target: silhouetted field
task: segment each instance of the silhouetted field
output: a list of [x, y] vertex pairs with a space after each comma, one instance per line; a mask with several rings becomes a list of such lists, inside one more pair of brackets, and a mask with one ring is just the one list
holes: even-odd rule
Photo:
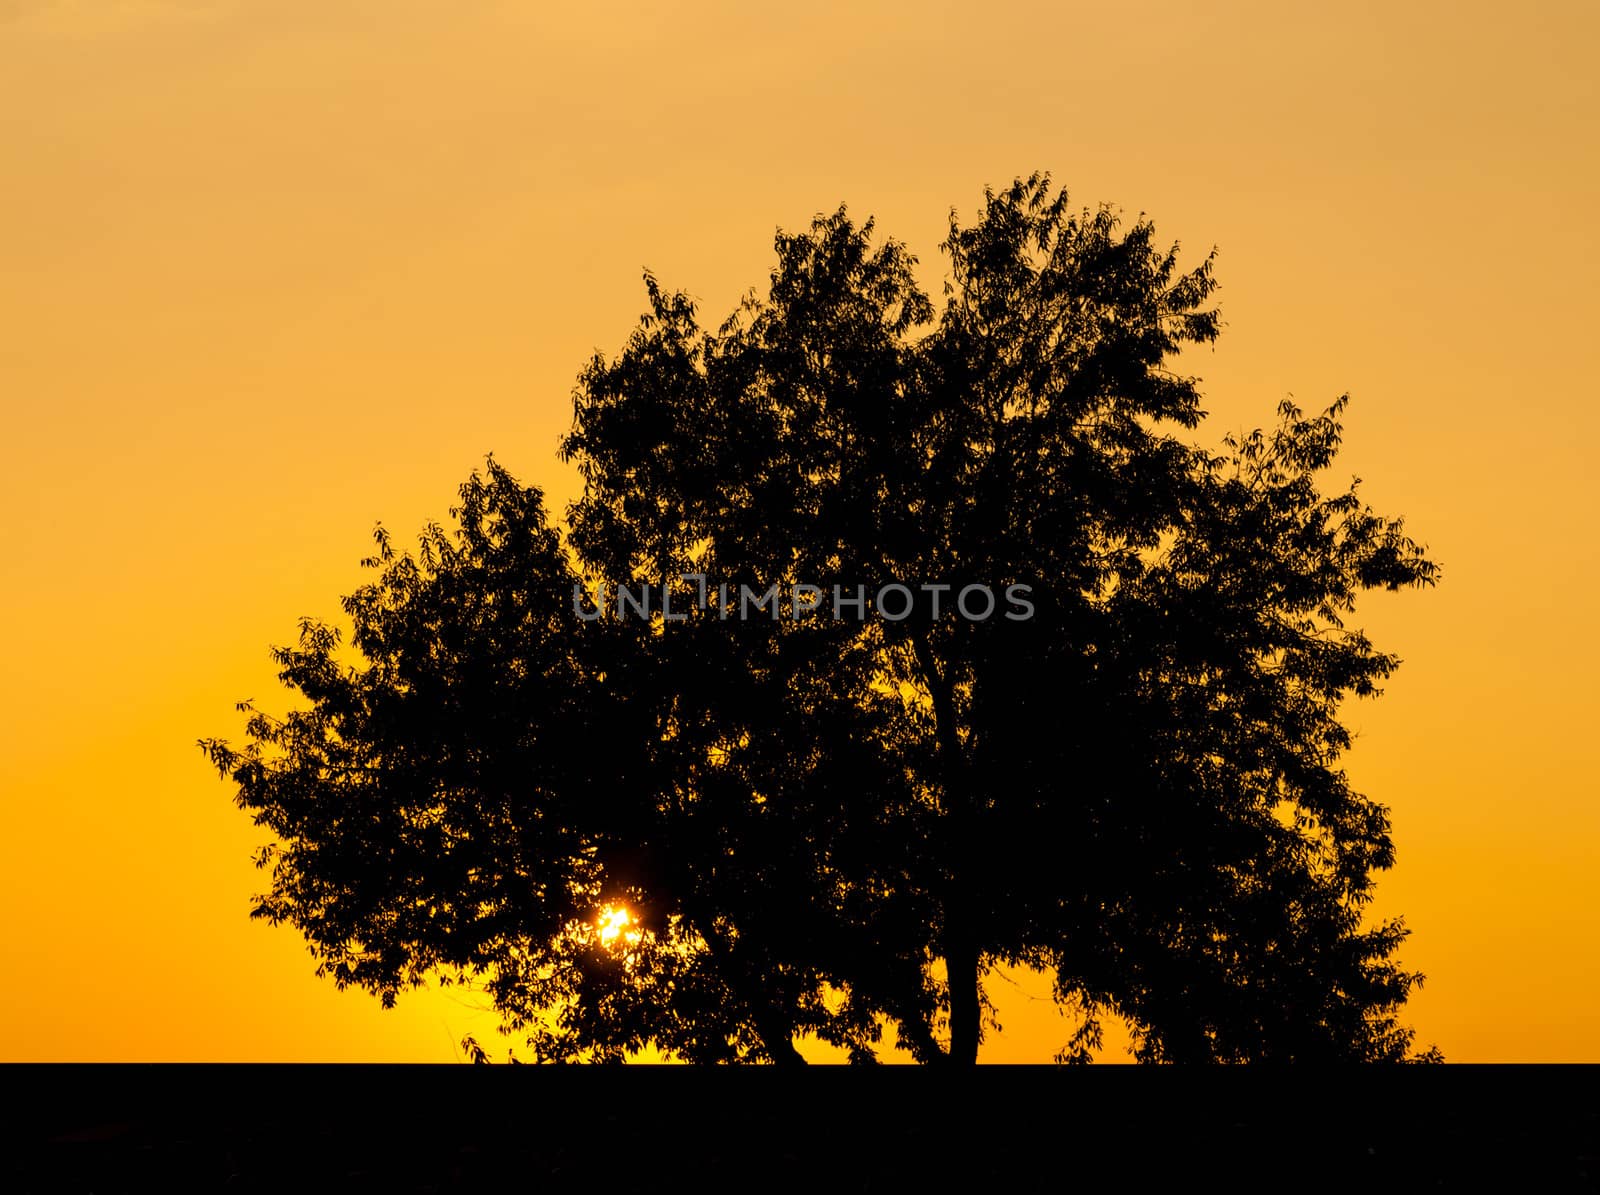
[[988, 1068], [960, 1077], [909, 1068], [722, 1071], [650, 1068], [184, 1066], [10, 1066], [4, 1074], [11, 1107], [0, 1184], [11, 1191], [258, 1190], [444, 1191], [458, 1189], [798, 1189], [893, 1192], [920, 1183], [946, 1190], [966, 1172], [983, 1191], [1026, 1182], [1044, 1189], [1178, 1189], [1212, 1176], [1237, 1189], [1585, 1190], [1600, 1186], [1600, 1070], [1589, 1068], [1422, 1067], [1329, 1071]]

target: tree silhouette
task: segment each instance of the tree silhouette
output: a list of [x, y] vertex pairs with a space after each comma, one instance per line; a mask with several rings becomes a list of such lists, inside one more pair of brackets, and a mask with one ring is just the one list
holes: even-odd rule
[[[917, 288], [908, 251], [839, 211], [778, 240], [771, 286], [709, 332], [689, 300], [646, 277], [650, 310], [616, 359], [597, 356], [581, 375], [564, 452], [586, 482], [561, 542], [540, 499], [493, 462], [462, 488], [454, 532], [430, 526], [413, 557], [379, 534], [378, 579], [346, 599], [358, 661], [341, 663], [334, 629], [306, 621], [297, 647], [277, 651], [283, 681], [308, 703], [279, 721], [251, 709], [246, 747], [201, 742], [246, 809], [277, 838], [261, 855], [273, 881], [256, 914], [298, 926], [333, 979], [393, 997], [430, 973], [478, 978], [541, 1059], [616, 1059], [647, 1044], [691, 1061], [802, 1061], [793, 1041], [808, 1033], [872, 1062], [888, 1027], [918, 1062], [974, 1062], [984, 1029], [984, 975], [1001, 962], [1047, 969], [1080, 1026], [1059, 1057], [1087, 1060], [1107, 1013], [1127, 1019], [1142, 1060], [1405, 1059], [1413, 1038], [1397, 1014], [1419, 977], [1394, 961], [1404, 925], [1363, 923], [1374, 874], [1393, 863], [1387, 810], [1348, 786], [1340, 703], [1373, 692], [1398, 663], [1344, 622], [1361, 590], [1433, 584], [1438, 571], [1396, 521], [1316, 482], [1337, 453], [1343, 399], [1311, 418], [1284, 403], [1277, 427], [1205, 451], [1179, 437], [1203, 419], [1196, 381], [1170, 369], [1181, 348], [1217, 337], [1210, 259], [1184, 272], [1144, 218], [1125, 231], [1109, 209], [1077, 212], [1039, 174], [993, 194], [971, 228], [951, 222], [943, 309]], [[609, 907], [630, 912], [607, 941], [596, 920]]]

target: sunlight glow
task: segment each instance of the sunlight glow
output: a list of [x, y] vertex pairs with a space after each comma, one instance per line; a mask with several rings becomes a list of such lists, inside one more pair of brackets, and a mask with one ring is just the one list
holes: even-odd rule
[[619, 945], [635, 945], [641, 940], [640, 930], [628, 928], [636, 923], [631, 913], [626, 907], [617, 905], [608, 905], [601, 910], [596, 923], [600, 944], [614, 949]]

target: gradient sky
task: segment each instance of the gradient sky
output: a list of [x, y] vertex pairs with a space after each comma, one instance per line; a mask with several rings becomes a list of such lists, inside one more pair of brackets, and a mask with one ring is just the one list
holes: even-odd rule
[[[936, 294], [948, 210], [973, 217], [985, 186], [1044, 168], [1081, 203], [1144, 211], [1195, 260], [1217, 245], [1223, 338], [1191, 361], [1208, 395], [1203, 440], [1267, 423], [1286, 394], [1310, 409], [1352, 393], [1337, 483], [1355, 473], [1381, 513], [1399, 513], [1445, 568], [1440, 589], [1370, 598], [1357, 621], [1405, 662], [1381, 700], [1353, 705], [1352, 778], [1393, 810], [1399, 865], [1380, 881], [1379, 912], [1405, 914], [1413, 932], [1402, 959], [1429, 976], [1409, 1018], [1452, 1061], [1600, 1060], [1600, 807], [1596, 801], [1596, 376], [1600, 8], [1591, 3], [1120, 3], [582, 4], [317, 0], [0, 0], [0, 615], [8, 632], [0, 674], [0, 1059], [447, 1060], [493, 1024], [469, 996], [422, 992], [391, 1011], [318, 980], [296, 932], [248, 921], [257, 832], [193, 745], [199, 735], [241, 736], [234, 700], [282, 708], [267, 645], [291, 640], [299, 615], [337, 616], [379, 519], [402, 538], [446, 513], [460, 481], [490, 453], [564, 506], [575, 476], [554, 458], [576, 373], [593, 350], [617, 350], [643, 307], [642, 267], [696, 295], [715, 320], [771, 269], [772, 236], [842, 202], [911, 246]], [[1066, 1034], [1047, 1002], [997, 982], [1005, 1034], [984, 1047], [985, 1060], [1047, 1061]]]

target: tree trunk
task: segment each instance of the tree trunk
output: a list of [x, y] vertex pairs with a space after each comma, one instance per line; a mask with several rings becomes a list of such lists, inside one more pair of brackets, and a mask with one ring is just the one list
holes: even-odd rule
[[[951, 1036], [949, 1060], [953, 1065], [973, 1066], [977, 1062], [980, 1028], [980, 1003], [978, 994], [979, 958], [975, 937], [965, 922], [961, 901], [947, 902], [946, 915], [945, 949], [950, 1000]], [[957, 924], [951, 925], [954, 914]]]
[[970, 869], [968, 860], [971, 843], [971, 801], [960, 741], [951, 682], [941, 672], [929, 644], [919, 635], [912, 641], [932, 699], [944, 797], [943, 819], [950, 877], [944, 901], [944, 925], [943, 945], [947, 974], [951, 1036], [948, 1059], [953, 1065], [970, 1066], [977, 1062], [981, 1017], [979, 994], [980, 953], [976, 928], [971, 919], [971, 899], [966, 887]]

